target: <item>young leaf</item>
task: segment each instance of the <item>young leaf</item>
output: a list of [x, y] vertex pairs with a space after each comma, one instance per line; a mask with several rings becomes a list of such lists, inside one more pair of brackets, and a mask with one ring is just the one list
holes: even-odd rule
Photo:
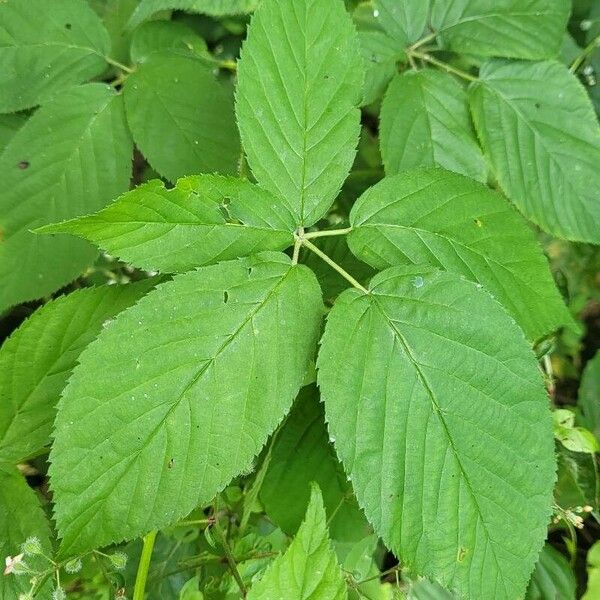
[[[6, 557], [18, 557], [21, 553], [21, 545], [29, 538], [35, 537], [39, 541], [44, 552], [49, 557], [52, 553], [50, 538], [50, 529], [45, 515], [34, 492], [27, 484], [24, 478], [16, 469], [0, 466], [0, 557], [4, 563]], [[4, 600], [18, 600], [21, 594], [27, 593], [31, 587], [29, 575], [10, 573], [4, 576], [0, 575], [0, 597]], [[29, 555], [22, 558], [27, 566], [36, 570], [46, 570], [49, 565], [48, 561], [39, 555]], [[36, 598], [43, 600], [49, 600], [51, 586], [44, 585]]]
[[3, 192], [0, 198], [0, 281], [0, 311], [16, 303], [37, 298], [50, 293], [72, 280], [94, 259], [96, 252], [88, 243], [66, 236], [42, 238], [29, 232], [37, 226], [96, 211], [128, 188], [131, 171], [132, 144], [125, 120], [122, 98], [105, 85], [89, 84], [65, 90], [59, 97], [40, 108], [14, 136], [0, 157], [0, 178], [3, 183]]
[[587, 363], [582, 376], [577, 405], [579, 410], [579, 419], [580, 424], [586, 427], [595, 434], [600, 441], [600, 352], [596, 352], [598, 353]]
[[430, 0], [419, 0], [418, 2], [391, 0], [375, 0], [375, 9], [377, 12], [378, 21], [388, 34], [395, 39], [398, 46], [404, 46], [419, 39], [423, 33], [426, 26], [430, 8]]
[[386, 544], [413, 573], [427, 575], [468, 598], [515, 599], [523, 593], [546, 534], [551, 508], [555, 467], [551, 420], [547, 397], [536, 360], [519, 327], [487, 293], [459, 276], [427, 267], [389, 268], [372, 279], [369, 294], [350, 289], [339, 297], [328, 318], [318, 358], [318, 378], [331, 435], [366, 516]]
[[504, 191], [525, 215], [548, 232], [567, 239], [600, 243], [600, 204], [596, 192], [600, 185], [600, 128], [588, 97], [576, 78], [561, 63], [549, 62], [537, 63], [492, 61], [483, 66], [480, 73], [481, 80], [473, 85], [471, 92], [471, 105], [477, 132], [498, 180]]
[[308, 226], [320, 219], [333, 202], [352, 164], [360, 130], [360, 112], [356, 107], [361, 101], [363, 77], [362, 64], [357, 35], [341, 0], [264, 0], [252, 20], [239, 64], [236, 109], [243, 144], [249, 164], [259, 184], [280, 197], [287, 198], [294, 207], [298, 224]]
[[576, 579], [569, 563], [564, 556], [547, 543], [541, 552], [526, 593], [525, 600], [547, 600], [551, 599], [570, 600], [576, 600]]
[[514, 208], [501, 196], [478, 183], [459, 175], [438, 169], [410, 172], [385, 179], [368, 190], [354, 205], [350, 218], [353, 229], [348, 239], [351, 250], [361, 259], [378, 268], [410, 264], [427, 264], [460, 274], [482, 285], [502, 303], [523, 328], [530, 339], [535, 340], [563, 325], [572, 323], [572, 319], [555, 285], [546, 260], [533, 233]]
[[175, 181], [180, 177], [201, 172], [220, 172], [226, 174], [236, 174], [240, 153], [239, 138], [235, 124], [232, 99], [207, 66], [194, 57], [163, 52], [152, 54], [127, 80], [124, 87], [124, 94], [128, 120], [135, 142], [154, 169], [171, 181]]
[[151, 181], [127, 193], [97, 214], [41, 228], [36, 231], [51, 233], [73, 233], [91, 241], [120, 258], [144, 269], [171, 272], [184, 272], [195, 267], [249, 255], [264, 250], [281, 250], [293, 244], [294, 216], [278, 198], [245, 180], [209, 175], [200, 175], [180, 179], [175, 188], [166, 189], [160, 180]]
[[138, 300], [151, 286], [151, 281], [147, 280], [141, 283], [119, 286], [106, 286], [81, 290], [49, 302], [37, 311], [16, 330], [0, 347], [0, 460], [14, 464], [48, 444], [55, 413], [55, 405], [83, 349], [101, 331], [103, 324], [118, 313]]
[[486, 56], [495, 56], [536, 60], [555, 57], [559, 52], [570, 12], [570, 3], [560, 0], [496, 0], [454, 0], [450, 2], [446, 0], [432, 0], [431, 27], [438, 32], [438, 39], [443, 46], [453, 51]]
[[309, 270], [279, 253], [264, 253], [248, 259], [222, 263], [175, 277], [125, 311], [84, 351], [59, 404], [50, 471], [56, 505], [55, 514], [65, 556], [136, 536], [184, 517], [200, 503], [210, 501], [232, 477], [244, 470], [289, 408], [300, 387], [313, 354], [320, 327], [322, 303], [318, 284]]
[[104, 56], [109, 54], [110, 44], [109, 37], [99, 18], [87, 4], [78, 0], [55, 0], [51, 3], [46, 0], [10, 0], [0, 3], [0, 113], [20, 110], [34, 106], [46, 100], [56, 93], [73, 84], [78, 84], [102, 73], [107, 66]]
[[466, 92], [453, 76], [442, 72], [427, 69], [419, 71], [409, 71], [395, 77], [385, 95], [381, 110], [380, 135], [380, 147], [387, 175], [393, 175], [412, 168], [440, 166], [484, 182], [487, 175], [487, 168], [472, 127]]
[[358, 541], [368, 534], [366, 523], [353, 497], [352, 489], [329, 441], [325, 424], [323, 408], [314, 385], [302, 389], [271, 450], [269, 465], [260, 492], [260, 498], [270, 519], [288, 534], [294, 534], [302, 521], [310, 494], [309, 483], [314, 480], [322, 491], [326, 512], [332, 519], [329, 527], [335, 540]]
[[247, 600], [272, 600], [276, 598], [294, 598], [294, 600], [347, 600], [347, 593], [345, 581], [329, 540], [326, 519], [326, 515], [321, 494], [317, 485], [313, 484], [305, 518], [289, 548], [285, 553], [275, 559], [258, 582], [253, 585], [247, 596]]

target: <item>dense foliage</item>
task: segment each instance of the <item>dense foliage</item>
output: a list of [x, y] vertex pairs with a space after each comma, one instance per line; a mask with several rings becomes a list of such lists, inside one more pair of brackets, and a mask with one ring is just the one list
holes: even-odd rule
[[600, 2], [589, 0], [146, 0], [0, 0], [0, 459], [0, 553], [6, 560], [0, 595], [5, 600], [49, 599], [316, 600], [370, 599], [600, 599], [600, 353], [600, 125], [596, 68], [600, 69]]

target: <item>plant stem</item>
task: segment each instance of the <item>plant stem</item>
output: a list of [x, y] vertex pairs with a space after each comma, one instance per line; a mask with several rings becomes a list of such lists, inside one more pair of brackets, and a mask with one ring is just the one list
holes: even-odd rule
[[352, 227], [348, 227], [348, 228], [328, 230], [317, 231], [304, 234], [304, 239], [312, 239], [322, 237], [345, 235], [352, 231]]
[[438, 67], [448, 72], [456, 75], [468, 81], [472, 82], [477, 81], [478, 78], [462, 70], [456, 68], [447, 63], [440, 61], [429, 54], [415, 51], [414, 50], [409, 52], [413, 56]]
[[134, 72], [134, 69], [127, 66], [107, 56], [104, 56], [105, 61], [109, 64], [117, 68], [126, 73], [130, 74]]
[[410, 54], [423, 45], [436, 38], [439, 32], [434, 32], [422, 38], [406, 49], [407, 54]]
[[145, 588], [150, 564], [157, 532], [156, 530], [147, 534], [143, 539], [143, 547], [137, 572], [133, 596], [133, 600], [144, 600]]
[[226, 559], [233, 576], [240, 590], [242, 597], [246, 598], [247, 591], [242, 579], [237, 568], [237, 565], [227, 541], [225, 535], [218, 522], [218, 520], [216, 520], [213, 527], [225, 554]]
[[314, 253], [335, 270], [356, 288], [368, 295], [369, 291], [345, 270], [317, 247], [304, 237], [303, 244]]
[[600, 35], [598, 35], [587, 45], [572, 63], [569, 69], [571, 73], [575, 73], [577, 70], [585, 60], [596, 48], [600, 46]]

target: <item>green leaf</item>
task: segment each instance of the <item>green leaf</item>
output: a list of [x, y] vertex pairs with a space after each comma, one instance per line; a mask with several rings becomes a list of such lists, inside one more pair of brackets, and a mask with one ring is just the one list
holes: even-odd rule
[[280, 197], [287, 198], [294, 207], [299, 225], [309, 226], [324, 215], [333, 202], [352, 165], [360, 130], [360, 112], [356, 107], [361, 101], [363, 77], [362, 64], [357, 35], [341, 0], [264, 0], [253, 17], [239, 64], [236, 109], [243, 144], [250, 167], [259, 184]]
[[0, 178], [3, 183], [3, 192], [0, 198], [0, 269], [0, 311], [16, 303], [41, 297], [54, 291], [72, 280], [93, 260], [97, 253], [88, 243], [66, 236], [42, 238], [29, 232], [35, 227], [95, 211], [128, 188], [131, 172], [132, 144], [125, 120], [122, 98], [104, 84], [89, 84], [66, 90], [53, 101], [40, 108], [14, 136], [0, 157]]
[[420, 579], [411, 583], [408, 596], [408, 600], [455, 600], [455, 596], [437, 583], [424, 579]]
[[584, 428], [574, 426], [575, 420], [575, 413], [567, 409], [557, 409], [553, 411], [554, 435], [565, 447], [574, 452], [595, 453], [600, 449], [598, 442], [592, 433]]
[[259, 581], [253, 585], [247, 596], [247, 600], [273, 600], [277, 598], [293, 598], [297, 600], [347, 600], [347, 594], [345, 581], [329, 541], [326, 520], [326, 515], [321, 494], [317, 485], [312, 485], [311, 494], [305, 518], [288, 550], [273, 561]]
[[172, 182], [183, 176], [203, 172], [236, 173], [240, 154], [239, 138], [234, 119], [233, 100], [208, 67], [196, 58], [177, 55], [167, 52], [153, 54], [128, 78], [124, 87], [124, 94], [128, 120], [135, 142], [153, 168]]
[[25, 115], [21, 113], [17, 113], [15, 114], [8, 114], [0, 115], [0, 154], [5, 148], [9, 142], [19, 129], [23, 126], [27, 119]]
[[[0, 467], [0, 557], [4, 560], [7, 556], [15, 557], [21, 553], [21, 546], [28, 538], [37, 537], [45, 553], [50, 556], [52, 552], [50, 541], [50, 528], [45, 515], [34, 492], [27, 484], [23, 476], [14, 468]], [[30, 589], [30, 576], [23, 574], [17, 575], [13, 573], [5, 576], [0, 576], [0, 597], [4, 600], [18, 600], [20, 594], [26, 594]], [[50, 564], [40, 555], [23, 557], [25, 564], [35, 570], [46, 570]], [[35, 599], [50, 600], [50, 585], [45, 585]]]
[[555, 462], [548, 400], [536, 359], [518, 326], [484, 290], [453, 274], [415, 266], [388, 269], [373, 278], [368, 294], [352, 289], [341, 295], [330, 312], [317, 361], [319, 383], [331, 435], [336, 439], [335, 448], [352, 480], [357, 500], [384, 543], [412, 573], [429, 576], [468, 598], [514, 599], [523, 593], [546, 534], [551, 509]]
[[249, 255], [265, 250], [281, 250], [293, 244], [294, 216], [276, 197], [245, 180], [211, 175], [200, 175], [180, 179], [175, 188], [166, 189], [161, 181], [153, 180], [125, 194], [97, 214], [41, 228], [36, 232], [76, 234], [95, 243], [111, 254], [149, 271], [183, 272], [196, 267]]
[[296, 532], [304, 516], [310, 493], [309, 485], [311, 481], [317, 483], [322, 493], [326, 511], [332, 520], [329, 526], [332, 538], [341, 541], [358, 541], [368, 534], [366, 523], [354, 499], [352, 489], [329, 441], [322, 408], [315, 386], [308, 386], [302, 389], [271, 450], [270, 461], [260, 492], [260, 498], [270, 519], [285, 532], [291, 535]]
[[387, 175], [393, 175], [412, 168], [440, 166], [484, 182], [487, 176], [487, 168], [472, 127], [466, 92], [453, 76], [439, 71], [427, 69], [419, 71], [409, 71], [396, 76], [388, 89], [382, 105], [380, 121], [380, 147]]
[[254, 11], [260, 0], [141, 0], [128, 25], [133, 28], [149, 18], [155, 13], [162, 10], [183, 10], [194, 13], [199, 13], [217, 17], [228, 15], [244, 14]]
[[59, 404], [50, 470], [58, 529], [63, 540], [61, 552], [63, 557], [139, 535], [174, 522], [202, 503], [210, 501], [235, 475], [245, 470], [290, 406], [299, 389], [313, 354], [320, 325], [322, 302], [316, 279], [304, 265], [292, 266], [289, 257], [276, 253], [265, 253], [248, 259], [226, 262], [175, 277], [119, 315], [83, 353]]
[[595, 542], [588, 551], [586, 562], [587, 564], [587, 568], [588, 578], [586, 591], [581, 600], [595, 600], [600, 594], [600, 542]]
[[51, 96], [69, 86], [83, 82], [102, 73], [107, 67], [105, 56], [109, 53], [110, 43], [109, 37], [99, 18], [87, 4], [78, 0], [56, 0], [50, 3], [46, 0], [8, 0], [0, 3], [0, 113], [10, 112], [31, 107], [48, 100]]
[[504, 198], [480, 184], [459, 175], [438, 169], [411, 172], [387, 178], [366, 191], [353, 207], [350, 218], [353, 229], [348, 238], [351, 250], [361, 259], [379, 269], [406, 264], [427, 264], [460, 274], [483, 286], [499, 300], [519, 323], [530, 339], [535, 340], [565, 324], [570, 324], [572, 320], [553, 281], [547, 262], [533, 233], [522, 218]]
[[586, 365], [582, 376], [577, 405], [579, 410], [578, 421], [584, 426], [593, 432], [600, 441], [600, 352], [598, 352]]
[[111, 47], [111, 58], [115, 59], [123, 63], [128, 63], [129, 59], [129, 49], [131, 41], [131, 32], [126, 30], [126, 26], [130, 18], [138, 4], [140, 0], [91, 0], [91, 6], [101, 18], [110, 37]]
[[381, 25], [391, 37], [395, 39], [398, 46], [405, 46], [409, 43], [414, 42], [420, 38], [424, 31], [426, 26], [430, 8], [429, 6], [430, 0], [419, 0], [418, 2], [391, 0], [375, 0], [374, 5], [377, 12], [377, 18]]
[[38, 451], [48, 444], [55, 415], [55, 405], [74, 367], [81, 352], [98, 334], [107, 320], [135, 302], [151, 287], [151, 280], [140, 283], [120, 286], [107, 286], [80, 290], [47, 303], [16, 329], [0, 348], [0, 461], [15, 463]]
[[557, 504], [564, 509], [572, 509], [578, 506], [590, 505], [597, 510], [599, 506], [597, 495], [600, 488], [595, 464], [596, 458], [591, 454], [571, 452], [561, 444], [557, 444], [557, 455], [558, 469], [555, 496]]
[[596, 192], [600, 184], [600, 173], [597, 166], [600, 162], [600, 129], [590, 101], [582, 86], [563, 64], [552, 62], [535, 63], [494, 61], [485, 64], [480, 71], [481, 80], [473, 85], [471, 93], [471, 105], [477, 132], [500, 185], [508, 196], [528, 218], [550, 233], [567, 239], [600, 243], [600, 204]]
[[570, 3], [561, 0], [499, 0], [432, 0], [431, 25], [438, 34], [438, 40], [444, 47], [456, 52], [486, 56], [495, 56], [536, 60], [556, 57], [559, 51], [570, 13]]
[[526, 593], [525, 600], [576, 600], [576, 581], [574, 573], [565, 557], [547, 543], [541, 552]]

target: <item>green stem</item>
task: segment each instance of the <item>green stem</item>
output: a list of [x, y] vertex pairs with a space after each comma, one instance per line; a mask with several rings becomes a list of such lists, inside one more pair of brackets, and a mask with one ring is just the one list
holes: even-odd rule
[[326, 254], [304, 237], [303, 244], [314, 253], [335, 270], [356, 288], [368, 295], [369, 291], [353, 277], [338, 264], [334, 261]]
[[222, 547], [228, 564], [234, 578], [240, 590], [242, 597], [246, 598], [247, 590], [239, 573], [236, 562], [227, 541], [224, 533], [217, 520], [215, 522], [213, 527], [217, 537]]
[[466, 72], [456, 68], [447, 63], [440, 61], [429, 54], [415, 51], [411, 51], [410, 54], [413, 56], [438, 67], [448, 72], [456, 75], [468, 81], [472, 82], [477, 81], [477, 77], [474, 76]]
[[143, 600], [144, 598], [147, 578], [157, 532], [156, 530], [147, 534], [143, 539], [143, 547], [137, 572], [133, 596], [133, 600]]
[[434, 32], [422, 38], [406, 49], [407, 55], [413, 53], [417, 49], [430, 41], [434, 40], [437, 36], [439, 32]]
[[109, 64], [117, 68], [126, 73], [130, 74], [134, 72], [134, 69], [123, 64], [107, 56], [104, 56], [105, 61]]
[[348, 228], [329, 230], [311, 232], [304, 234], [303, 239], [312, 239], [316, 238], [333, 236], [346, 235], [352, 231], [352, 227], [348, 227]]
[[598, 35], [588, 44], [572, 63], [569, 69], [571, 73], [575, 73], [588, 56], [600, 45], [600, 35]]

